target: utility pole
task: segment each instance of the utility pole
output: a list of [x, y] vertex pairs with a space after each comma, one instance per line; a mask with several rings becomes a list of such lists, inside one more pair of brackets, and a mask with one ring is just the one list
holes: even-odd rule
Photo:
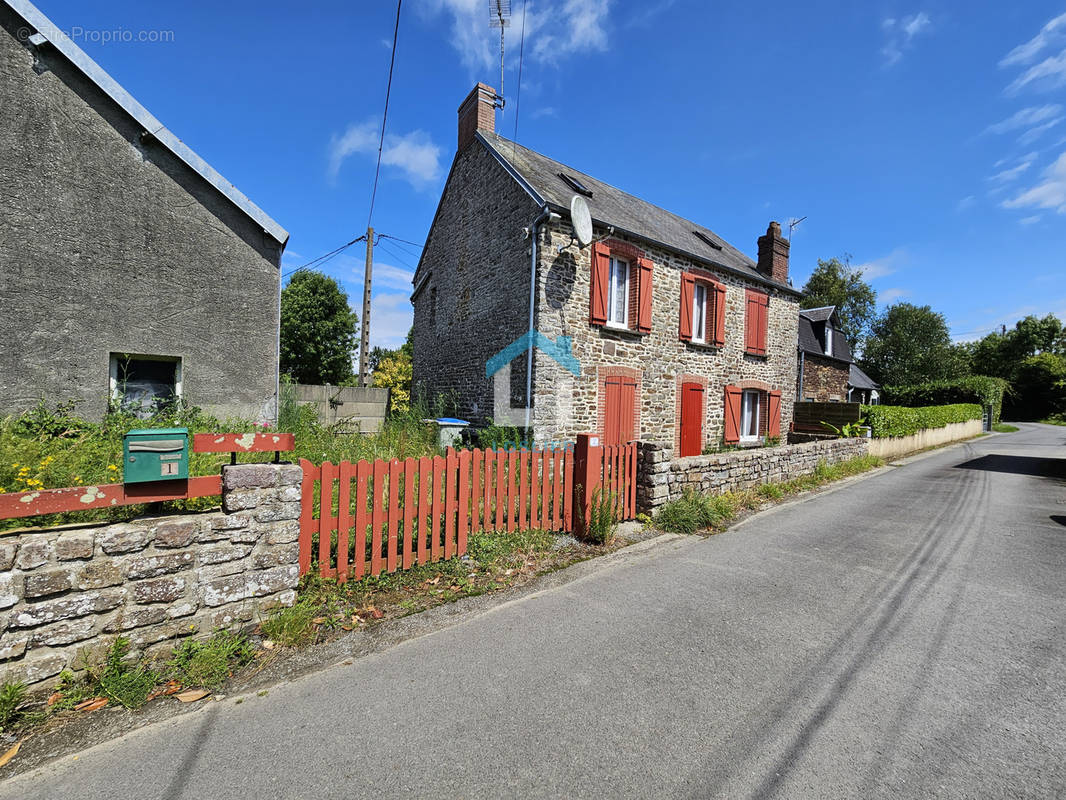
[[364, 277], [364, 288], [359, 368], [360, 380], [363, 386], [369, 386], [368, 363], [371, 299], [371, 290], [373, 255], [374, 229], [368, 225], [366, 238], [367, 242]]

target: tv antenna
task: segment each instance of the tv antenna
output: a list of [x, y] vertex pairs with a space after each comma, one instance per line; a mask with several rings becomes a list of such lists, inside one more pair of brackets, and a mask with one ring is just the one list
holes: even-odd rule
[[511, 6], [510, 0], [489, 0], [490, 20], [490, 28], [500, 27], [500, 88], [496, 99], [498, 107], [502, 110], [505, 104], [504, 95], [504, 60], [505, 28], [510, 26]]
[[795, 228], [799, 226], [803, 221], [807, 219], [807, 216], [800, 218], [790, 218], [788, 224], [789, 233], [788, 236], [788, 241], [791, 242], [792, 235]]

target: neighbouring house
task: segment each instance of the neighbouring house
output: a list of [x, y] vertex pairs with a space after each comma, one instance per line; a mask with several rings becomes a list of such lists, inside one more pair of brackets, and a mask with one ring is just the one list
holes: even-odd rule
[[855, 402], [867, 405], [875, 405], [880, 404], [881, 386], [875, 382], [853, 362], [849, 368], [848, 391], [848, 402]]
[[100, 419], [115, 398], [142, 413], [157, 403], [179, 397], [214, 414], [268, 420], [277, 416], [280, 258], [289, 234], [158, 121], [27, 0], [0, 0], [0, 153], [0, 385], [0, 415], [21, 412], [44, 398], [50, 404], [76, 399], [78, 414]]
[[849, 344], [839, 327], [839, 319], [835, 306], [799, 310], [797, 393], [800, 402], [847, 402], [849, 371], [852, 364], [852, 356]]
[[[567, 440], [582, 432], [597, 433], [606, 444], [638, 440], [662, 444], [678, 455], [692, 455], [722, 444], [758, 443], [787, 429], [794, 403], [799, 292], [788, 281], [788, 243], [775, 222], [758, 241], [758, 259], [753, 260], [712, 231], [494, 133], [496, 92], [479, 83], [458, 108], [458, 148], [414, 278], [413, 372], [416, 391], [453, 399], [459, 415], [482, 425], [489, 420], [523, 425], [528, 406], [528, 433], [536, 441]], [[574, 195], [584, 199], [592, 215], [593, 243], [582, 248], [575, 239], [570, 210]]]

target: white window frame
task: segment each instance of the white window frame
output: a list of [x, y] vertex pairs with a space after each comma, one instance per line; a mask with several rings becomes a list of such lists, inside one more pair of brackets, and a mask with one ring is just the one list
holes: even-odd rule
[[[609, 260], [608, 291], [607, 318], [606, 325], [611, 328], [622, 329], [629, 329], [629, 305], [630, 283], [632, 276], [631, 262], [611, 256]], [[624, 269], [623, 291], [621, 313], [621, 322], [617, 321], [618, 312], [617, 293], [619, 278], [619, 273]]]
[[707, 302], [709, 291], [707, 285], [696, 281], [693, 288], [692, 335], [692, 341], [696, 343], [706, 343], [707, 317], [708, 306]]
[[123, 398], [120, 386], [119, 375], [119, 363], [124, 360], [149, 361], [175, 364], [175, 377], [174, 390], [175, 398], [180, 400], [183, 396], [183, 358], [179, 356], [167, 356], [111, 352], [109, 356], [109, 388], [111, 398], [117, 402], [121, 402]]
[[[759, 440], [760, 418], [760, 392], [756, 390], [744, 390], [742, 394], [740, 434], [740, 442], [744, 443], [755, 442]], [[747, 434], [748, 430], [754, 430], [754, 434]]]
[[833, 330], [827, 321], [825, 328], [825, 354], [829, 356], [833, 356]]

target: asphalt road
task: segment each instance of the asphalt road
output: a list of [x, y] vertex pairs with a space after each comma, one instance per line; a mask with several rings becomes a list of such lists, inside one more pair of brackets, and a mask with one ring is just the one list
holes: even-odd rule
[[235, 705], [228, 699], [5, 782], [0, 796], [24, 798], [339, 798], [362, 797], [1063, 797], [1066, 793], [1066, 428], [1026, 425], [1021, 433], [979, 439], [757, 516], [717, 537], [684, 539], [348, 665], [339, 665]]

